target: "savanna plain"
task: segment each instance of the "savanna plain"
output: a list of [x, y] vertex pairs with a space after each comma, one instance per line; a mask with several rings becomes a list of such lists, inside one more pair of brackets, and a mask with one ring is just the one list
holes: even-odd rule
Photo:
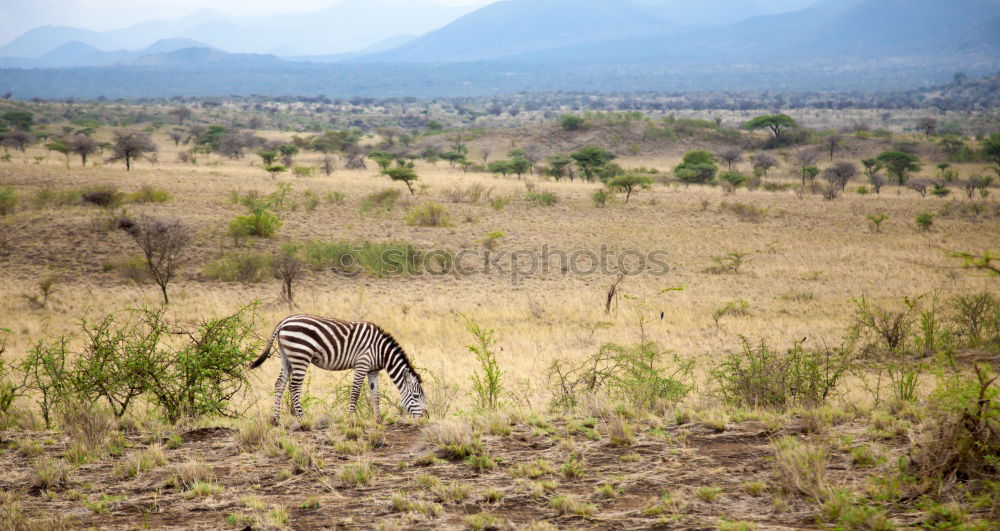
[[[1000, 407], [995, 380], [1000, 349], [1000, 300], [991, 252], [1000, 247], [1000, 205], [993, 179], [1000, 167], [1000, 136], [962, 132], [968, 114], [931, 111], [752, 111], [483, 113], [485, 125], [462, 124], [439, 104], [367, 102], [328, 104], [225, 100], [208, 102], [2, 102], [9, 127], [0, 168], [0, 527], [7, 529], [120, 528], [515, 528], [882, 529], [924, 527], [995, 529], [1000, 516]], [[346, 413], [351, 374], [310, 369], [304, 391], [305, 416], [269, 424], [278, 356], [248, 371], [278, 321], [295, 312], [377, 323], [399, 341], [423, 377], [428, 415], [412, 419], [397, 407], [398, 393], [383, 373], [381, 418], [375, 419], [362, 393], [358, 414]], [[956, 132], [936, 131], [948, 120]]]

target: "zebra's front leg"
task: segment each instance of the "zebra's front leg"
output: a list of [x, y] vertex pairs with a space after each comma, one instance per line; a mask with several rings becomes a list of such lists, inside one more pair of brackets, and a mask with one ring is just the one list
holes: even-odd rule
[[381, 419], [379, 404], [378, 381], [378, 371], [368, 373], [367, 377], [369, 382], [370, 400], [375, 420], [380, 423]]
[[302, 387], [306, 372], [305, 367], [301, 369], [294, 369], [290, 377], [289, 390], [291, 394], [291, 405], [290, 405], [292, 412], [295, 416], [300, 418], [303, 417], [304, 413], [301, 403], [301, 395]]
[[359, 368], [355, 370], [355, 372], [350, 396], [349, 407], [349, 414], [355, 414], [357, 402], [360, 394], [361, 388], [368, 370]]

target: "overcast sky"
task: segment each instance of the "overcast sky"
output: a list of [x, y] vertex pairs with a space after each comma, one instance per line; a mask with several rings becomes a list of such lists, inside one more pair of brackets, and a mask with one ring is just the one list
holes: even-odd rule
[[[291, 13], [307, 13], [335, 4], [338, 0], [285, 0], [278, 2], [271, 0], [152, 0], [0, 0], [0, 44], [6, 43], [28, 30], [41, 25], [56, 25], [82, 27], [87, 29], [104, 30], [122, 27], [141, 21], [159, 19], [176, 19], [201, 9], [210, 8], [232, 15]], [[435, 0], [442, 4], [451, 5], [486, 5], [491, 0]]]

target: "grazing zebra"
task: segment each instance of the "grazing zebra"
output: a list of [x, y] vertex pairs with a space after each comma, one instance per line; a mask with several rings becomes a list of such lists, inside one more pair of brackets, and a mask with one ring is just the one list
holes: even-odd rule
[[291, 394], [291, 411], [300, 418], [303, 414], [300, 399], [302, 384], [310, 362], [323, 369], [333, 371], [354, 369], [354, 376], [350, 399], [349, 412], [354, 413], [364, 378], [368, 378], [371, 402], [375, 417], [379, 417], [378, 372], [384, 369], [400, 392], [402, 407], [412, 415], [421, 417], [425, 405], [420, 376], [413, 367], [403, 349], [395, 339], [376, 325], [368, 322], [350, 322], [307, 315], [296, 315], [285, 318], [277, 325], [260, 357], [250, 365], [250, 370], [259, 367], [270, 355], [272, 346], [277, 339], [277, 348], [282, 358], [282, 371], [275, 384], [274, 423], [279, 419], [281, 398], [287, 383]]

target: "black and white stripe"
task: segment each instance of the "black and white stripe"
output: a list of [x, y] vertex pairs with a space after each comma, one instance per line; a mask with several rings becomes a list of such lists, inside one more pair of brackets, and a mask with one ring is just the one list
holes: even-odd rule
[[412, 415], [421, 416], [424, 409], [424, 398], [420, 377], [414, 369], [404, 351], [395, 339], [376, 325], [368, 322], [351, 322], [308, 315], [295, 315], [286, 318], [277, 325], [260, 357], [250, 365], [251, 370], [258, 367], [268, 358], [275, 341], [282, 360], [282, 371], [275, 385], [274, 421], [278, 421], [282, 395], [287, 383], [291, 396], [291, 407], [294, 414], [301, 417], [303, 412], [300, 402], [301, 390], [307, 368], [312, 364], [326, 370], [336, 371], [354, 369], [354, 376], [350, 399], [349, 411], [353, 413], [365, 378], [369, 381], [370, 397], [375, 415], [379, 418], [378, 372], [384, 369], [400, 392], [402, 407]]

